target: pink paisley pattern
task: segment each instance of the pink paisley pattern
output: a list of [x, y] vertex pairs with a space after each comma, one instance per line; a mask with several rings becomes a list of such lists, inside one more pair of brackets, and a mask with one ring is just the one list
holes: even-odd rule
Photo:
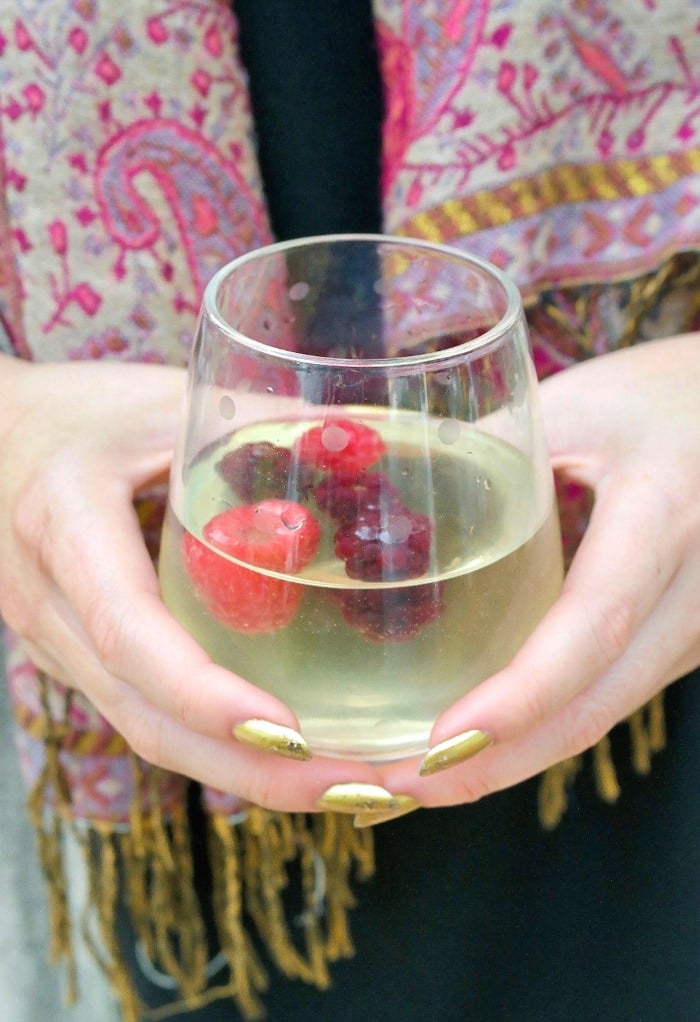
[[203, 285], [223, 262], [270, 239], [253, 146], [248, 95], [236, 48], [236, 25], [225, 0], [184, 0], [150, 3], [134, 0], [112, 7], [102, 0], [24, 0], [15, 11], [6, 6], [0, 17], [0, 123], [4, 169], [2, 253], [7, 283], [0, 291], [10, 296], [21, 279], [27, 292], [21, 311], [7, 297], [2, 305], [3, 321], [16, 351], [37, 359], [101, 357], [186, 362]]
[[387, 93], [384, 174], [387, 227], [393, 231], [463, 244], [508, 271], [528, 296], [546, 287], [642, 273], [681, 248], [697, 248], [700, 237], [700, 77], [700, 2], [604, 4], [598, 0], [544, 0], [441, 3], [436, 0], [376, 0], [379, 35]]
[[[508, 270], [529, 300], [536, 363], [542, 376], [623, 342], [627, 279], [655, 268], [671, 254], [700, 247], [700, 0], [630, 0], [618, 6], [598, 0], [374, 0], [386, 96], [383, 179], [386, 229], [464, 246]], [[246, 79], [237, 52], [235, 22], [227, 0], [18, 0], [0, 7], [0, 348], [36, 360], [103, 358], [186, 362], [202, 288], [221, 263], [271, 238], [255, 154]], [[183, 779], [147, 770], [137, 781], [125, 744], [85, 700], [55, 684], [47, 692], [51, 720], [61, 733], [61, 757], [76, 817], [127, 822], [135, 784], [145, 804], [156, 789], [166, 812], [182, 798]], [[31, 786], [44, 769], [46, 710], [36, 672], [9, 636], [9, 679], [19, 726], [18, 741], [26, 780]], [[674, 330], [678, 296], [644, 325], [650, 334]], [[584, 520], [587, 494], [571, 493], [567, 508], [573, 529]], [[160, 506], [153, 500], [140, 508], [148, 535], [157, 533]], [[209, 809], [234, 813], [238, 800], [209, 791]], [[579, 295], [563, 285], [591, 285], [585, 323], [580, 323]]]
[[[206, 282], [218, 268], [232, 258], [232, 238], [240, 252], [254, 247], [262, 233], [249, 214], [258, 200], [232, 160], [224, 159], [219, 149], [195, 130], [162, 118], [134, 122], [109, 141], [97, 155], [94, 184], [96, 201], [104, 227], [121, 251], [114, 268], [119, 275], [123, 274], [126, 253], [130, 250], [150, 250], [158, 262], [158, 243], [162, 235], [161, 223], [138, 186], [139, 179], [149, 175], [167, 202], [192, 283], [191, 307], [195, 312]], [[167, 281], [170, 269], [164, 264], [160, 271]]]
[[378, 41], [384, 55], [384, 78], [387, 83], [387, 109], [384, 139], [384, 165], [385, 187], [389, 185], [409, 146], [415, 139], [428, 136], [438, 125], [445, 110], [449, 109], [459, 89], [468, 76], [476, 53], [482, 41], [482, 34], [489, 6], [488, 0], [453, 0], [449, 3], [431, 1], [421, 6], [420, 16], [416, 17], [414, 5], [397, 3], [386, 5], [399, 20], [400, 31], [395, 34], [381, 17], [377, 20]]

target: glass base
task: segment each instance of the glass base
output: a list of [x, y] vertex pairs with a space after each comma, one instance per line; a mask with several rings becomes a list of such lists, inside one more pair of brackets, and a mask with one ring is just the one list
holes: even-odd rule
[[305, 722], [302, 718], [301, 730], [314, 755], [324, 756], [330, 758], [376, 763], [385, 763], [425, 755], [429, 746], [429, 737], [433, 722], [418, 725], [415, 721], [381, 720], [372, 725], [367, 720], [359, 721], [317, 720]]

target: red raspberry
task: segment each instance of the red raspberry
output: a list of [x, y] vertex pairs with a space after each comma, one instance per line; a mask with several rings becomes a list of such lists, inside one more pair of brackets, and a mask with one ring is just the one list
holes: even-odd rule
[[428, 516], [415, 513], [404, 507], [399, 507], [386, 514], [373, 510], [361, 511], [353, 521], [340, 527], [334, 537], [335, 554], [345, 562], [345, 569], [348, 577], [370, 581], [396, 580], [417, 577], [425, 573], [429, 567], [432, 536], [432, 526]]
[[[212, 518], [202, 530], [206, 545], [188, 532], [183, 537], [183, 553], [185, 565], [199, 596], [214, 617], [236, 631], [252, 633], [263, 633], [283, 627], [293, 619], [302, 597], [303, 587], [299, 584], [257, 572], [253, 567], [294, 574], [310, 563], [316, 552], [320, 539], [320, 527], [311, 514], [297, 503], [280, 500], [267, 500], [257, 504], [234, 507]], [[244, 563], [235, 563], [218, 554], [217, 550]]]
[[436, 620], [444, 611], [443, 584], [435, 582], [407, 588], [352, 590], [343, 593], [341, 610], [344, 620], [368, 639], [378, 642], [394, 642], [405, 641], [415, 637], [422, 628]]
[[377, 432], [361, 423], [341, 418], [330, 418], [322, 425], [307, 430], [295, 443], [294, 450], [300, 460], [312, 465], [319, 470], [332, 472], [339, 471], [358, 474], [380, 459], [385, 450], [385, 444]]

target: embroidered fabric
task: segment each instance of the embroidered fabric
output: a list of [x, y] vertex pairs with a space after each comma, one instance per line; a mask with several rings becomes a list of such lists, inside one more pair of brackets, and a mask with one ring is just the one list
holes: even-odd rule
[[[501, 266], [517, 280], [527, 300], [535, 359], [541, 376], [612, 348], [698, 326], [700, 219], [699, 107], [693, 69], [700, 64], [699, 0], [612, 5], [552, 0], [375, 0], [374, 11], [385, 93], [383, 197], [386, 230], [461, 245]], [[247, 82], [238, 51], [236, 18], [222, 0], [50, 0], [27, 0], [0, 12], [0, 348], [33, 360], [112, 359], [186, 363], [203, 284], [221, 264], [273, 237], [263, 196]], [[89, 821], [85, 852], [105, 950], [95, 949], [120, 994], [126, 1022], [138, 1019], [140, 1008], [122, 964], [112, 927], [118, 898], [125, 889], [143, 945], [173, 976], [193, 1004], [207, 982], [200, 919], [191, 884], [184, 779], [137, 762], [120, 738], [82, 696], [40, 676], [9, 636], [9, 672], [20, 754], [53, 906], [56, 955], [71, 955], [60, 847], [61, 826]], [[239, 800], [206, 790], [220, 935], [232, 974], [226, 990], [251, 1018], [260, 1017], [264, 972], [242, 921], [242, 900], [281, 970], [324, 987], [330, 961], [352, 952], [346, 917], [352, 874], [367, 877], [372, 871], [371, 841], [329, 815], [311, 821], [253, 810], [243, 826], [230, 825]], [[635, 765], [643, 773], [665, 737], [660, 699], [630, 720]], [[282, 916], [285, 869], [299, 857], [309, 922], [301, 949]], [[581, 758], [550, 770], [542, 783], [540, 811], [544, 826], [554, 826], [565, 809], [567, 788], [582, 765]], [[567, 492], [562, 515], [570, 553], [586, 524], [589, 495]], [[612, 802], [619, 790], [607, 740], [590, 754], [601, 795]], [[162, 506], [156, 497], [139, 505], [145, 532], [156, 541]], [[313, 885], [319, 856], [328, 878], [324, 920], [319, 919]]]

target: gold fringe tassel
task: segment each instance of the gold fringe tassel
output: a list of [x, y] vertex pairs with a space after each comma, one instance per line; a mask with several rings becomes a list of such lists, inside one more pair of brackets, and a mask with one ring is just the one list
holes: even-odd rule
[[[70, 820], [70, 798], [60, 762], [61, 726], [52, 722], [46, 697], [45, 767], [29, 799], [30, 814], [37, 829], [40, 860], [48, 886], [52, 926], [51, 959], [67, 963], [69, 1001], [77, 995], [76, 972], [63, 847], [66, 828], [70, 829], [83, 855], [89, 885], [81, 924], [83, 939], [118, 997], [124, 1022], [159, 1021], [187, 1008], [192, 1009], [220, 998], [232, 998], [246, 1019], [259, 1020], [266, 1016], [261, 996], [268, 984], [262, 949], [285, 975], [325, 989], [330, 983], [329, 964], [354, 953], [348, 922], [354, 899], [351, 882], [368, 879], [374, 871], [372, 832], [354, 829], [351, 818], [337, 814], [291, 815], [251, 808], [243, 819], [214, 814], [208, 818], [209, 857], [213, 882], [213, 904], [219, 943], [228, 967], [224, 981], [207, 989], [207, 941], [203, 913], [195, 892], [194, 869], [188, 818], [184, 808], [165, 819], [158, 804], [158, 773], [150, 772], [147, 781], [134, 757], [134, 797], [129, 828], [100, 823], [84, 828]], [[141, 1005], [119, 943], [117, 915], [127, 910], [135, 937], [152, 963], [177, 983], [177, 1000], [164, 1008], [148, 1011]], [[641, 774], [649, 771], [651, 756], [665, 746], [663, 696], [659, 695], [628, 719], [633, 768]], [[556, 765], [542, 775], [539, 796], [539, 817], [544, 828], [553, 829], [566, 811], [567, 793], [585, 762], [583, 754]], [[612, 758], [610, 740], [606, 736], [591, 752], [593, 773], [599, 796], [612, 804], [621, 792]], [[290, 900], [299, 904], [295, 915], [290, 915]]]
[[[63, 961], [66, 970], [67, 984], [66, 1000], [69, 1005], [76, 1002], [78, 994], [76, 965], [73, 946], [71, 920], [65, 881], [65, 867], [61, 816], [69, 811], [70, 795], [59, 757], [64, 731], [52, 718], [49, 702], [48, 686], [43, 678], [40, 693], [44, 722], [43, 742], [45, 750], [45, 761], [43, 769], [28, 799], [28, 810], [37, 835], [38, 855], [48, 894], [51, 925], [50, 960], [53, 965]], [[55, 811], [47, 810], [47, 805], [54, 805]]]
[[547, 830], [554, 830], [566, 811], [568, 800], [567, 792], [581, 768], [581, 757], [573, 757], [551, 767], [544, 772], [540, 781], [538, 800], [538, 813], [541, 826]]
[[[663, 693], [659, 693], [645, 706], [631, 715], [627, 720], [630, 736], [632, 766], [637, 773], [643, 775], [650, 772], [652, 756], [666, 748], [666, 735]], [[568, 791], [584, 764], [585, 756], [580, 754], [550, 768], [541, 777], [538, 800], [538, 812], [541, 825], [548, 830], [555, 829], [567, 809]], [[597, 793], [603, 801], [613, 805], [617, 800], [621, 791], [612, 757], [610, 737], [605, 736], [591, 751], [593, 774]]]
[[[269, 984], [260, 951], [264, 948], [273, 964], [286, 975], [325, 989], [330, 984], [329, 963], [353, 953], [346, 914], [354, 903], [350, 884], [370, 877], [374, 869], [372, 833], [356, 831], [349, 817], [275, 813], [253, 808], [234, 820], [215, 814], [208, 817], [208, 848], [213, 885], [212, 898], [219, 945], [227, 963], [226, 979], [207, 990], [207, 939], [203, 913], [195, 891], [194, 864], [186, 808], [164, 816], [159, 802], [159, 771], [149, 771], [147, 778], [136, 757], [132, 757], [134, 791], [128, 827], [102, 822], [85, 825], [72, 820], [70, 796], [59, 755], [66, 728], [52, 717], [47, 684], [43, 684], [45, 765], [29, 798], [29, 811], [37, 832], [40, 861], [49, 892], [52, 962], [64, 961], [68, 971], [68, 1001], [77, 998], [77, 979], [64, 847], [68, 831], [82, 854], [88, 882], [81, 924], [83, 941], [109, 982], [119, 1002], [123, 1022], [155, 1021], [221, 998], [233, 998], [246, 1019], [259, 1020], [266, 1016], [260, 995]], [[148, 1010], [141, 1004], [119, 941], [119, 914], [127, 913], [135, 940], [154, 966], [176, 982], [175, 1000], [165, 1008]], [[300, 911], [291, 919], [287, 901], [299, 902]]]
[[[119, 875], [118, 836], [114, 834], [109, 825], [100, 824], [83, 840], [82, 845], [88, 880], [88, 887], [83, 914], [82, 933], [85, 944], [101, 968], [117, 997], [120, 1005], [123, 1022], [140, 1022], [142, 1015], [140, 1002], [130, 980], [119, 943], [116, 922], [120, 886]], [[91, 924], [94, 918], [97, 922], [98, 934], [93, 936]]]

